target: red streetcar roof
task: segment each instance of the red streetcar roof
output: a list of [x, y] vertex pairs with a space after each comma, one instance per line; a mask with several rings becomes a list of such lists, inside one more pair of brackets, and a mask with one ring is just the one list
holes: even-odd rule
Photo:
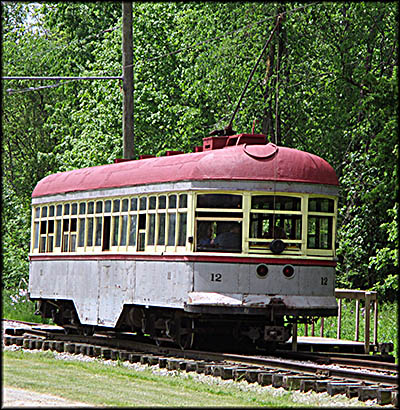
[[158, 183], [197, 180], [245, 180], [291, 182], [331, 185], [338, 185], [338, 180], [334, 170], [326, 161], [315, 155], [295, 149], [284, 147], [278, 147], [270, 143], [265, 145], [252, 145], [248, 144], [231, 146], [227, 146], [222, 149], [213, 149], [200, 152], [121, 162], [112, 164], [81, 169], [54, 174], [46, 177], [39, 182], [32, 193], [32, 197], [38, 197], [71, 192], [124, 187]]

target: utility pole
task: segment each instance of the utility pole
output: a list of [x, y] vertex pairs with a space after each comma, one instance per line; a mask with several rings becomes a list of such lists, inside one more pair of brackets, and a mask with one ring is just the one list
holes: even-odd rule
[[134, 126], [133, 117], [134, 107], [133, 92], [134, 94], [133, 71], [133, 46], [132, 23], [132, 2], [122, 2], [122, 50], [123, 82], [123, 159], [133, 159], [135, 155]]

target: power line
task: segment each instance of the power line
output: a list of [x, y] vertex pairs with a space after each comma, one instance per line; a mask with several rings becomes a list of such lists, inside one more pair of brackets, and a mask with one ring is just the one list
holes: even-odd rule
[[121, 76], [69, 76], [65, 77], [59, 76], [50, 76], [46, 77], [32, 76], [5, 76], [1, 78], [4, 80], [103, 80], [118, 79], [122, 80], [124, 78]]
[[[238, 33], [244, 30], [249, 29], [257, 25], [277, 17], [279, 15], [274, 15], [250, 24], [235, 30], [228, 32], [223, 35], [219, 36], [195, 43], [194, 45], [179, 49], [172, 52], [146, 59], [140, 60], [143, 62], [151, 62], [165, 57], [183, 52], [217, 40], [219, 40]], [[1, 80], [57, 80], [55, 81], [64, 80], [72, 81], [81, 80], [109, 80], [116, 79], [123, 80], [123, 76], [77, 76], [73, 77], [51, 76], [47, 77], [31, 76], [3, 76]], [[52, 85], [33, 88], [28, 88], [21, 90], [8, 89], [9, 94], [21, 92], [25, 92], [48, 88], [54, 88], [67, 83], [58, 83]], [[309, 3], [303, 6], [281, 13], [281, 15], [288, 15], [295, 12], [318, 3]], [[113, 31], [121, 27], [122, 26], [116, 26], [109, 29], [104, 30], [97, 34], [89, 36], [86, 39], [93, 37], [98, 37], [103, 33]], [[136, 65], [134, 64], [124, 67], [126, 68]], [[81, 41], [81, 38], [74, 41]]]
[[5, 90], [7, 91], [9, 95], [17, 93], [21, 93], [33, 91], [50, 88], [54, 88], [64, 84], [66, 84], [66, 82], [62, 83], [58, 83], [50, 85], [37, 87], [31, 87], [23, 89], [18, 90], [10, 89]]

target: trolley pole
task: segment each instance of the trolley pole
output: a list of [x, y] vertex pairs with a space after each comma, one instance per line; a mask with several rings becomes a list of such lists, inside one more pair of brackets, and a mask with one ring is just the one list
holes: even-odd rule
[[123, 24], [122, 31], [122, 61], [123, 71], [122, 75], [123, 79], [123, 159], [133, 159], [135, 155], [134, 123], [133, 119], [134, 105], [133, 95], [134, 93], [133, 70], [133, 46], [132, 23], [132, 2], [128, 2], [122, 1], [122, 12], [123, 16], [122, 20]]

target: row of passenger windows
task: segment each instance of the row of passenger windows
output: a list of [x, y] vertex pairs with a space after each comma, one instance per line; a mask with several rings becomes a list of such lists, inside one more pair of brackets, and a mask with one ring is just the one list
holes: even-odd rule
[[[187, 241], [187, 217], [188, 194], [170, 194], [98, 200], [38, 206], [34, 208], [33, 237], [33, 251], [38, 253], [58, 251], [65, 252], [111, 250], [124, 250], [143, 251], [148, 247], [168, 247], [185, 246]], [[327, 198], [308, 198], [307, 205], [308, 209], [306, 234], [307, 238], [306, 245], [302, 237], [305, 233], [303, 227], [302, 199], [300, 197], [276, 195], [252, 195], [249, 213], [248, 246], [249, 252], [264, 252], [273, 239], [283, 239], [288, 250], [299, 252], [303, 248], [331, 250], [334, 231], [334, 200]], [[242, 252], [243, 222], [243, 196], [239, 194], [197, 194], [196, 199], [196, 208], [194, 216], [195, 250], [200, 251]]]
[[[35, 218], [44, 217], [50, 217], [68, 215], [81, 215], [99, 213], [104, 213], [136, 211], [139, 203], [139, 210], [144, 210], [167, 209], [167, 197], [168, 199], [168, 208], [173, 209], [177, 208], [177, 195], [172, 195], [168, 196], [163, 195], [158, 197], [154, 196], [148, 197], [142, 197], [138, 199], [137, 197], [131, 198], [108, 200], [101, 200], [69, 204], [69, 203], [47, 206], [37, 207], [35, 213]], [[187, 208], [187, 194], [179, 195], [179, 208]]]
[[142, 252], [146, 246], [184, 246], [186, 241], [187, 209], [187, 194], [175, 195], [167, 195], [106, 200], [102, 200], [44, 206], [35, 208], [34, 235], [34, 250], [41, 252], [52, 252], [56, 250], [63, 252], [74, 252], [78, 250], [98, 250], [123, 249], [129, 247]]

